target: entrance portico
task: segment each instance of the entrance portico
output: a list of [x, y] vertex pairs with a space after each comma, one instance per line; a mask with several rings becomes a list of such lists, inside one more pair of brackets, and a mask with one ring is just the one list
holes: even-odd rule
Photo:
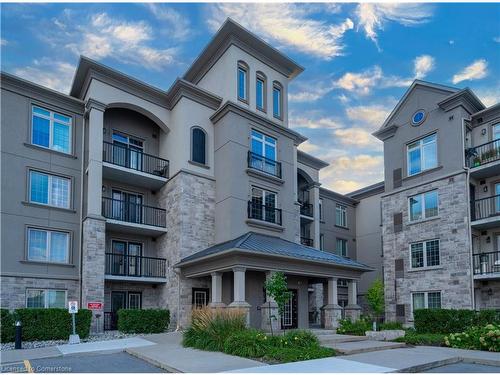
[[[341, 316], [341, 308], [338, 303], [337, 282], [339, 278], [348, 279], [349, 291], [349, 301], [345, 311], [346, 315], [354, 319], [358, 319], [360, 309], [356, 300], [356, 285], [362, 273], [371, 270], [369, 267], [352, 260], [330, 253], [318, 250], [272, 236], [251, 232], [226, 243], [213, 246], [182, 260], [176, 266], [186, 278], [194, 278], [211, 276], [211, 299], [210, 306], [220, 308], [239, 308], [247, 311], [247, 322], [252, 327], [270, 330], [272, 325], [274, 330], [279, 329], [281, 325], [299, 328], [309, 328], [309, 312], [308, 293], [309, 285], [315, 283], [324, 283], [324, 300], [322, 310], [322, 327], [335, 329]], [[270, 278], [274, 272], [283, 272], [287, 278], [288, 287], [294, 295], [281, 321], [277, 319], [278, 315], [277, 303], [270, 297], [266, 295], [264, 286], [265, 280]]]

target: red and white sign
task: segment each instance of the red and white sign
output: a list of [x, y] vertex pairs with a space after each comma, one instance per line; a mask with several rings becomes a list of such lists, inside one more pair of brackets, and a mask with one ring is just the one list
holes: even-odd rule
[[102, 310], [103, 308], [103, 303], [101, 302], [88, 302], [87, 304], [87, 308], [90, 310]]

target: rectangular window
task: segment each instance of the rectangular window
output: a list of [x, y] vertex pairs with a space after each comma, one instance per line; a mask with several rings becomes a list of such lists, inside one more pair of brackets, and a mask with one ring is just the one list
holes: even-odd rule
[[418, 309], [422, 309], [426, 308], [433, 309], [437, 309], [441, 308], [441, 292], [437, 291], [438, 292], [418, 292], [412, 293], [412, 310], [414, 311]]
[[282, 91], [280, 87], [274, 84], [273, 89], [273, 116], [276, 118], [281, 119], [282, 115]]
[[416, 221], [429, 218], [434, 217], [438, 215], [438, 190], [432, 191], [410, 197], [409, 200], [409, 217], [410, 221]]
[[257, 109], [264, 111], [265, 109], [265, 82], [262, 78], [258, 77], [257, 76], [256, 83], [256, 103]]
[[346, 227], [347, 227], [346, 207], [347, 206], [339, 205], [341, 204], [336, 204], [336, 218], [335, 223], [337, 226]]
[[500, 123], [499, 123], [492, 126], [492, 132], [493, 140], [500, 140]]
[[344, 257], [347, 257], [347, 240], [337, 238], [336, 241], [336, 253]]
[[411, 268], [417, 268], [437, 266], [440, 264], [439, 240], [430, 240], [424, 242], [414, 243], [410, 245], [411, 259]]
[[38, 203], [63, 208], [70, 208], [70, 193], [71, 183], [70, 179], [58, 176], [48, 174], [36, 171], [30, 171], [30, 194], [29, 198], [30, 202]]
[[277, 158], [277, 142], [275, 138], [263, 134], [252, 129], [251, 138], [251, 151], [253, 154], [250, 162], [250, 166], [255, 169], [277, 176], [280, 176], [279, 163], [276, 162]]
[[320, 221], [323, 221], [324, 220], [323, 213], [323, 199], [319, 199], [319, 215]]
[[28, 260], [59, 263], [69, 263], [69, 252], [70, 238], [69, 233], [65, 232], [45, 230], [32, 228], [28, 228]]
[[238, 70], [238, 99], [245, 101], [247, 101], [247, 69], [239, 65]]
[[324, 250], [324, 234], [320, 234], [320, 250]]
[[66, 308], [66, 290], [36, 289], [26, 289], [26, 308]]
[[348, 280], [344, 279], [338, 279], [337, 282], [337, 286], [340, 287], [348, 287]]
[[255, 219], [262, 220], [273, 223], [279, 223], [278, 213], [276, 209], [277, 201], [277, 194], [257, 187], [252, 187], [252, 208], [250, 213], [251, 215], [250, 217]]
[[409, 176], [414, 175], [423, 171], [437, 167], [437, 134], [433, 134], [412, 143], [407, 146], [407, 167]]
[[71, 141], [72, 121], [71, 117], [66, 116], [52, 111], [35, 106], [32, 106], [32, 129], [31, 140], [32, 144], [51, 149], [57, 151], [67, 153], [71, 153]]

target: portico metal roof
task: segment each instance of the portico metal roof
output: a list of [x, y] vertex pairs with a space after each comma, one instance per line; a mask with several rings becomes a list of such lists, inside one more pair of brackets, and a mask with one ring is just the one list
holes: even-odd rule
[[230, 251], [237, 251], [274, 256], [280, 256], [300, 260], [314, 262], [322, 262], [333, 265], [360, 270], [369, 271], [373, 268], [348, 258], [337, 255], [330, 252], [318, 250], [314, 248], [295, 243], [278, 237], [253, 232], [249, 232], [232, 240], [215, 245], [182, 259], [176, 266], [181, 267], [185, 264]]

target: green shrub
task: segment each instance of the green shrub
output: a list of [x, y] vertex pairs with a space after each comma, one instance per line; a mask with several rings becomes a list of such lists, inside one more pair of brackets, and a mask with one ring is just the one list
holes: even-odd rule
[[333, 349], [319, 346], [313, 346], [308, 348], [304, 348], [289, 346], [291, 347], [271, 347], [268, 352], [264, 357], [266, 360], [279, 362], [283, 363], [300, 361], [330, 357], [335, 355], [335, 351]]
[[339, 328], [337, 328], [337, 334], [347, 334], [360, 336], [364, 336], [366, 331], [372, 330], [372, 323], [367, 320], [363, 318], [355, 322], [352, 322], [348, 319], [341, 319], [339, 322]]
[[439, 309], [419, 309], [414, 311], [414, 324], [415, 328], [418, 333], [441, 333], [445, 334], [462, 332], [473, 326], [484, 326], [487, 324], [500, 324], [500, 311], [491, 310], [473, 311], [475, 310]]
[[500, 324], [487, 324], [487, 325], [480, 327], [475, 326], [468, 329], [464, 332], [460, 333], [451, 334], [445, 338], [445, 345], [456, 348], [476, 350], [484, 350], [496, 352], [500, 352]]
[[160, 333], [166, 331], [170, 322], [170, 314], [169, 310], [161, 309], [120, 309], [118, 312], [118, 331], [126, 333]]
[[385, 322], [378, 325], [378, 329], [382, 331], [383, 330], [402, 330], [403, 328], [402, 323], [398, 322]]
[[[72, 318], [67, 309], [57, 308], [50, 308], [46, 309], [36, 308], [24, 308], [14, 310], [14, 320], [20, 320], [22, 324], [22, 339], [25, 341], [48, 340], [61, 340], [68, 339], [72, 331]], [[92, 315], [91, 310], [80, 309], [76, 316], [76, 331], [80, 338], [87, 338], [89, 334]]]
[[444, 346], [445, 338], [445, 334], [435, 334], [437, 333], [429, 334], [418, 334], [415, 330], [409, 329], [411, 330], [406, 330], [405, 336], [399, 338], [393, 341], [400, 342], [404, 342], [411, 345], [416, 345], [437, 346]]
[[264, 333], [258, 330], [252, 329], [246, 329], [230, 335], [224, 342], [224, 353], [247, 358], [260, 358], [264, 357], [272, 345], [274, 340], [269, 337]]
[[319, 346], [320, 344], [318, 338], [312, 332], [305, 330], [293, 330], [289, 331], [286, 331], [284, 335], [279, 338], [286, 342], [290, 342], [293, 346], [298, 347], [307, 348], [313, 346]]
[[8, 309], [0, 309], [0, 342], [4, 343], [6, 342], [10, 342], [14, 341], [15, 327], [14, 328], [15, 321], [13, 316]]

